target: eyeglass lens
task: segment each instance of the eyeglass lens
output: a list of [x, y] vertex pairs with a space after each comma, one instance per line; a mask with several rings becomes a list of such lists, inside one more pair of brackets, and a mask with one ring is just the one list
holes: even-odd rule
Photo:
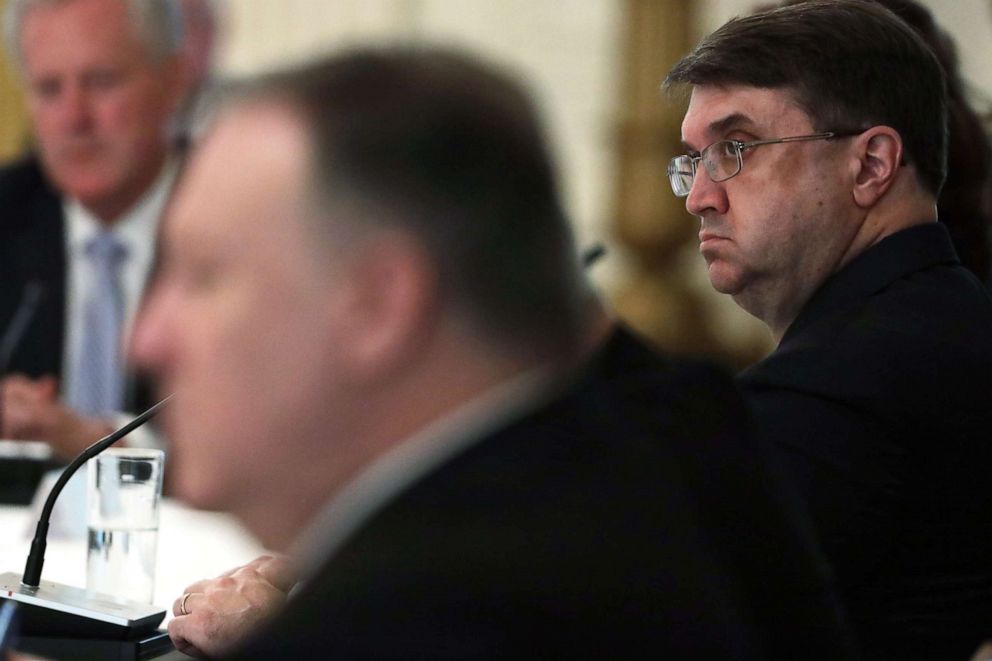
[[691, 189], [696, 169], [696, 161], [701, 160], [710, 178], [715, 182], [723, 181], [732, 177], [738, 173], [741, 167], [739, 143], [732, 140], [721, 140], [710, 145], [702, 151], [699, 157], [695, 158], [685, 155], [673, 158], [668, 167], [668, 174], [673, 193], [681, 198], [688, 195]]

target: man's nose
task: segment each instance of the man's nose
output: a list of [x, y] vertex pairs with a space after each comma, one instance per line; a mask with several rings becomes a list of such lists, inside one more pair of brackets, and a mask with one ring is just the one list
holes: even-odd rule
[[701, 163], [695, 174], [689, 194], [686, 199], [686, 210], [694, 216], [702, 216], [709, 210], [719, 214], [725, 214], [729, 208], [729, 200], [727, 196], [724, 182], [714, 183]]
[[169, 360], [173, 349], [174, 332], [169, 323], [174, 316], [172, 301], [174, 297], [167, 287], [153, 285], [152, 290], [137, 315], [129, 342], [128, 351], [131, 360], [140, 367], [153, 373], [158, 373]]
[[62, 120], [64, 127], [74, 132], [86, 130], [92, 125], [93, 114], [92, 109], [92, 102], [86, 90], [80, 85], [67, 85], [64, 91], [60, 106]]

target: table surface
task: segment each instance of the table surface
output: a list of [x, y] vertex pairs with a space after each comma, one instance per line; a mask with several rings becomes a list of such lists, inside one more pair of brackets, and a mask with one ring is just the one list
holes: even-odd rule
[[[154, 604], [166, 610], [166, 622], [172, 618], [172, 602], [181, 595], [186, 586], [198, 580], [215, 576], [251, 560], [265, 551], [230, 515], [193, 510], [171, 499], [163, 499], [160, 520]], [[0, 505], [0, 573], [8, 571], [22, 572], [36, 523], [32, 518], [27, 507]], [[77, 539], [49, 539], [43, 573], [43, 579], [85, 588], [87, 541], [84, 536]]]

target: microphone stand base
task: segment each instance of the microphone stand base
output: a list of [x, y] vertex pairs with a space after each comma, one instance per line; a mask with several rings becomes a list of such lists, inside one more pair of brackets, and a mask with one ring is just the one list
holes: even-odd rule
[[16, 651], [41, 657], [71, 661], [135, 661], [154, 658], [172, 652], [174, 648], [166, 631], [154, 631], [123, 640], [102, 640], [37, 636], [20, 636], [14, 646]]
[[165, 617], [165, 610], [155, 606], [121, 599], [50, 581], [43, 580], [36, 589], [21, 584], [21, 575], [14, 572], [0, 573], [0, 600], [10, 599], [19, 603], [18, 613], [21, 635], [32, 636], [105, 640], [124, 640], [154, 631]]

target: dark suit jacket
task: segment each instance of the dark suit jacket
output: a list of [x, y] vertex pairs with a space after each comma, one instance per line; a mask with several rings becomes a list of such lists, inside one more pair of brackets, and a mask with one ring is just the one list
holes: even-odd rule
[[19, 305], [26, 286], [31, 282], [41, 283], [45, 290], [44, 298], [12, 359], [7, 371], [24, 373], [36, 377], [47, 374], [60, 375], [63, 355], [63, 337], [65, 321], [65, 283], [66, 259], [64, 243], [64, 222], [60, 199], [48, 184], [35, 161], [30, 160], [0, 169], [0, 333], [7, 329]]
[[[23, 373], [33, 377], [48, 375], [61, 377], [65, 328], [66, 282], [65, 222], [60, 198], [48, 183], [36, 160], [30, 158], [0, 170], [0, 335], [6, 330], [19, 305], [27, 283], [36, 282], [44, 285], [44, 297], [7, 369], [8, 373]], [[130, 410], [144, 408], [151, 403], [147, 383], [131, 375], [126, 391], [126, 407]]]
[[944, 227], [935, 223], [909, 228], [879, 242], [827, 281], [808, 302], [770, 357], [742, 374], [740, 381], [762, 432], [785, 457], [807, 501], [827, 557], [833, 563], [844, 602], [870, 655], [886, 658], [965, 659], [992, 630], [992, 493], [988, 478], [992, 460], [992, 301], [980, 282], [960, 266]]
[[583, 374], [551, 402], [490, 434], [412, 486], [366, 522], [305, 586], [269, 627], [237, 653], [234, 658], [500, 658], [843, 659], [850, 657], [838, 609], [814, 555], [780, 496], [761, 447], [749, 436], [743, 405], [728, 376], [708, 366], [664, 360], [620, 330]]

